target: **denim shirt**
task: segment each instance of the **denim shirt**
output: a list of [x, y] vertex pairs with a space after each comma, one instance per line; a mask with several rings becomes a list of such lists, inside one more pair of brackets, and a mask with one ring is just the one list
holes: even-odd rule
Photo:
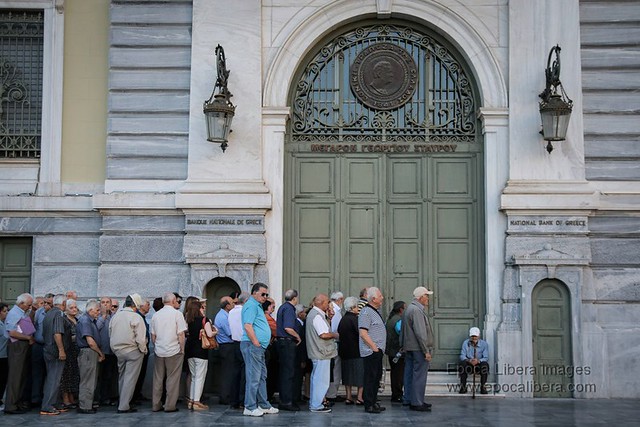
[[[478, 339], [478, 343], [476, 349], [476, 358], [482, 362], [488, 362], [489, 357], [488, 344], [487, 342], [481, 339]], [[460, 354], [460, 361], [470, 360], [474, 358], [474, 347], [470, 343], [470, 339], [466, 339], [463, 343]]]

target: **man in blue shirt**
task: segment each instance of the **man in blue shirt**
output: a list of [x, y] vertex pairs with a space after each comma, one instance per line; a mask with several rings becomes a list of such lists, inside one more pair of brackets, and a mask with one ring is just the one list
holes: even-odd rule
[[279, 412], [277, 408], [272, 407], [267, 399], [266, 380], [267, 375], [265, 359], [265, 351], [271, 339], [271, 331], [262, 307], [268, 296], [268, 287], [263, 283], [255, 283], [251, 290], [252, 295], [243, 306], [241, 316], [244, 330], [241, 342], [241, 349], [245, 364], [246, 379], [245, 396], [245, 407], [243, 415], [258, 417], [266, 414], [274, 414]]
[[86, 305], [85, 311], [78, 321], [76, 332], [76, 340], [79, 348], [78, 363], [80, 375], [79, 396], [79, 403], [78, 412], [85, 414], [92, 414], [96, 412], [93, 406], [94, 393], [96, 388], [99, 363], [105, 360], [105, 356], [99, 345], [100, 339], [100, 334], [97, 327], [97, 319], [100, 315], [100, 303], [95, 300], [89, 300]]
[[222, 381], [222, 393], [220, 403], [225, 405], [230, 404], [233, 400], [233, 404], [238, 404], [237, 399], [239, 384], [233, 380], [232, 374], [235, 372], [234, 361], [235, 359], [234, 354], [235, 350], [228, 318], [231, 310], [235, 305], [231, 296], [225, 296], [220, 299], [220, 309], [215, 317], [214, 324], [218, 331], [216, 339], [219, 344], [219, 353], [221, 358], [222, 364], [225, 368], [222, 373], [223, 378]]
[[[27, 360], [29, 359], [31, 347], [35, 341], [32, 334], [36, 331], [29, 317], [29, 313], [33, 303], [34, 299], [32, 295], [28, 293], [23, 293], [17, 297], [15, 305], [9, 312], [5, 321], [6, 328], [5, 337], [9, 339], [8, 350], [8, 376], [4, 414], [23, 414], [30, 405], [30, 402], [21, 402], [22, 392], [24, 388], [27, 376]], [[23, 319], [28, 322], [24, 323], [25, 329], [18, 325], [23, 323]], [[25, 323], [31, 323], [31, 330], [26, 330], [28, 325]]]
[[297, 411], [301, 409], [293, 402], [295, 365], [296, 353], [296, 346], [300, 344], [301, 339], [297, 332], [297, 319], [295, 306], [298, 301], [298, 292], [293, 289], [288, 289], [284, 295], [285, 303], [280, 306], [277, 314], [276, 345], [279, 362], [279, 378], [280, 376], [279, 391], [280, 400], [279, 407], [280, 410]]
[[480, 373], [481, 384], [480, 393], [484, 395], [488, 393], [485, 387], [489, 371], [489, 366], [488, 361], [489, 357], [488, 344], [487, 342], [479, 338], [480, 330], [476, 327], [472, 327], [469, 332], [469, 338], [464, 341], [461, 348], [459, 370], [461, 385], [459, 393], [463, 394], [467, 392], [467, 378], [468, 374]]

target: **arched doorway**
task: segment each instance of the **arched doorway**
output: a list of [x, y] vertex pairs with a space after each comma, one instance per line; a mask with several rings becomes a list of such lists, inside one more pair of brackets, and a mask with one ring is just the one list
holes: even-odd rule
[[456, 361], [460, 345], [470, 326], [480, 326], [485, 313], [484, 288], [483, 146], [477, 119], [478, 95], [466, 65], [451, 44], [428, 29], [409, 22], [386, 20], [357, 23], [327, 38], [311, 52], [296, 75], [290, 97], [292, 111], [285, 148], [285, 256], [283, 289], [293, 287], [300, 290], [301, 301], [306, 302], [316, 293], [341, 289], [346, 295], [356, 295], [363, 286], [379, 286], [386, 297], [386, 309], [397, 300], [411, 301], [414, 287], [426, 284], [436, 291], [430, 307], [435, 330], [437, 358], [431, 367], [442, 370]]
[[221, 297], [230, 295], [233, 292], [241, 292], [240, 288], [236, 281], [228, 277], [217, 277], [208, 282], [205, 286], [204, 292], [204, 296], [207, 300], [207, 316], [214, 319], [219, 310], [219, 302]]
[[569, 387], [574, 376], [572, 359], [571, 316], [570, 293], [562, 282], [555, 280], [542, 280], [534, 289], [532, 293], [532, 326], [534, 381], [534, 397], [573, 397]]
[[[207, 300], [207, 316], [213, 321], [215, 317], [220, 309], [219, 302], [221, 297], [230, 295], [233, 292], [241, 292], [240, 287], [233, 279], [226, 277], [217, 277], [208, 282], [205, 286], [204, 292], [204, 296]], [[207, 379], [205, 385], [205, 392], [217, 394], [220, 384], [221, 373], [224, 368], [220, 362], [218, 351], [209, 351], [209, 365], [207, 373]]]

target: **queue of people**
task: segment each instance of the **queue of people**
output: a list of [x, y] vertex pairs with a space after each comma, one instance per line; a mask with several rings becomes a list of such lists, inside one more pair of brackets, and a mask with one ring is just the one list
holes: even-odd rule
[[[170, 291], [153, 302], [154, 313], [149, 323], [150, 302], [136, 293], [126, 296], [121, 310], [117, 300], [107, 297], [87, 300], [83, 313], [79, 312], [75, 291], [57, 295], [47, 294], [40, 301], [29, 294], [20, 295], [12, 309], [0, 301], [0, 398], [6, 386], [4, 414], [21, 414], [39, 405], [41, 415], [56, 415], [73, 409], [82, 414], [95, 414], [101, 406], [117, 406], [117, 413], [132, 413], [144, 398], [141, 394], [150, 348], [154, 351], [151, 411], [177, 412], [183, 366], [188, 373], [185, 398], [189, 411], [210, 410], [202, 398], [213, 340], [221, 362], [220, 403], [243, 411], [243, 415], [257, 417], [284, 411], [299, 411], [304, 402], [313, 413], [330, 413], [335, 402], [364, 407], [366, 413], [379, 414], [385, 410], [378, 397], [383, 370], [383, 356], [388, 355], [391, 379], [391, 403], [399, 403], [417, 411], [431, 411], [431, 404], [425, 402], [426, 382], [434, 345], [434, 337], [427, 311], [431, 290], [417, 286], [410, 303], [396, 302], [386, 322], [381, 312], [384, 297], [377, 287], [363, 289], [358, 298], [337, 293], [315, 295], [309, 307], [301, 306], [295, 289], [285, 290], [283, 303], [276, 311], [266, 283], [255, 283], [249, 293], [235, 293], [221, 298], [219, 311], [213, 321], [206, 316], [206, 300], [189, 296], [181, 313], [182, 296]], [[463, 343], [460, 358], [461, 393], [466, 392], [466, 374], [479, 372], [483, 390], [488, 374], [488, 346], [479, 337], [479, 328], [471, 328], [469, 339]], [[273, 394], [277, 389], [279, 402], [276, 408]], [[339, 386], [344, 386], [345, 397], [338, 395]]]

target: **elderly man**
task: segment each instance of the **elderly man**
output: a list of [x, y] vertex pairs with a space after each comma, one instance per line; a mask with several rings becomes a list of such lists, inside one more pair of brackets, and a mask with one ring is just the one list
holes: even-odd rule
[[337, 356], [337, 348], [336, 341], [339, 337], [338, 332], [331, 332], [330, 326], [330, 322], [327, 315], [329, 308], [329, 297], [325, 294], [318, 294], [313, 300], [313, 307], [307, 316], [305, 335], [308, 357], [312, 360], [313, 366], [311, 377], [309, 408], [311, 412], [326, 413], [331, 412], [331, 408], [324, 405], [323, 401], [330, 384], [330, 375], [331, 359]]
[[219, 353], [223, 367], [222, 374], [222, 382], [225, 386], [221, 390], [220, 404], [229, 405], [232, 401], [237, 406], [238, 384], [233, 377], [234, 371], [233, 367], [235, 356], [234, 342], [231, 335], [231, 331], [229, 321], [229, 313], [235, 306], [233, 299], [229, 296], [225, 296], [220, 299], [220, 309], [215, 317], [214, 324], [218, 331], [218, 333], [215, 338], [219, 345]]
[[363, 396], [365, 411], [369, 413], [379, 414], [386, 409], [377, 403], [377, 395], [382, 373], [383, 356], [386, 346], [386, 328], [385, 323], [379, 311], [384, 299], [380, 290], [376, 287], [371, 287], [367, 289], [367, 303], [362, 309], [358, 317], [359, 339], [359, 347], [360, 355], [363, 359], [364, 371]]
[[[232, 379], [232, 386], [230, 390], [230, 406], [234, 409], [239, 409], [243, 408], [245, 397], [246, 380], [245, 377], [245, 365], [243, 355], [240, 348], [240, 344], [244, 330], [242, 323], [242, 319], [241, 315], [243, 306], [250, 296], [247, 292], [242, 292], [234, 299], [234, 306], [229, 312], [228, 318], [231, 335], [233, 341], [234, 359], [233, 363], [230, 367]], [[233, 300], [233, 296], [230, 296]]]
[[138, 410], [129, 406], [134, 393], [144, 356], [147, 352], [146, 326], [142, 317], [137, 313], [138, 307], [142, 305], [142, 298], [135, 293], [126, 297], [123, 309], [115, 314], [111, 320], [109, 327], [110, 345], [118, 360], [119, 383], [119, 402], [117, 414], [135, 412]]
[[23, 414], [29, 406], [29, 402], [21, 402], [20, 400], [23, 394], [27, 376], [27, 364], [30, 354], [30, 346], [34, 344], [35, 340], [33, 336], [35, 329], [29, 316], [29, 312], [32, 306], [34, 300], [32, 295], [28, 293], [23, 293], [17, 297], [15, 305], [8, 313], [5, 322], [6, 328], [5, 337], [9, 339], [8, 348], [8, 373], [6, 396], [4, 414]]
[[96, 320], [96, 324], [99, 334], [99, 340], [98, 344], [106, 359], [98, 365], [98, 388], [97, 393], [99, 397], [101, 405], [114, 406], [117, 402], [115, 398], [117, 394], [117, 359], [110, 348], [109, 325], [112, 315], [112, 309], [115, 303], [117, 306], [117, 300], [102, 296], [100, 299], [100, 314]]
[[177, 412], [176, 404], [178, 397], [182, 365], [184, 357], [185, 333], [189, 329], [183, 316], [175, 307], [178, 302], [173, 292], [168, 292], [163, 297], [163, 308], [154, 314], [151, 323], [151, 339], [155, 346], [155, 355], [152, 400], [152, 411], [157, 412], [163, 409], [161, 401], [163, 386], [163, 382], [166, 376], [166, 399], [164, 405], [164, 412]]
[[480, 381], [481, 383], [480, 394], [489, 394], [485, 388], [489, 371], [489, 350], [487, 342], [479, 338], [480, 334], [480, 329], [476, 327], [472, 327], [469, 331], [469, 338], [464, 341], [462, 345], [459, 358], [460, 358], [459, 369], [461, 387], [459, 393], [463, 394], [467, 392], [467, 378], [468, 374], [480, 373]]
[[434, 344], [434, 335], [426, 311], [429, 301], [429, 297], [433, 292], [424, 287], [417, 287], [413, 293], [414, 298], [402, 315], [401, 345], [405, 352], [405, 367], [403, 404], [409, 404], [411, 410], [422, 411], [431, 411], [431, 404], [424, 403], [428, 369], [431, 361], [431, 355]]
[[300, 410], [299, 406], [294, 402], [294, 386], [296, 353], [297, 347], [302, 341], [297, 331], [297, 319], [295, 306], [298, 301], [298, 292], [293, 289], [289, 289], [284, 294], [285, 302], [279, 308], [277, 314], [276, 343], [276, 347], [279, 360], [279, 395], [280, 399], [279, 406], [279, 410], [296, 411]]
[[[326, 397], [330, 402], [338, 402], [346, 400], [338, 395], [338, 390], [342, 380], [341, 358], [338, 354], [331, 362], [332, 366], [333, 380], [330, 384]], [[331, 332], [337, 333], [338, 326], [343, 315], [342, 310], [344, 295], [341, 291], [336, 291], [330, 294], [330, 305], [334, 314], [331, 318]], [[339, 346], [339, 341], [337, 341], [337, 345]]]
[[[31, 348], [31, 375], [32, 379], [31, 390], [31, 400], [32, 406], [36, 403], [41, 403], [43, 398], [43, 388], [46, 370], [44, 356], [43, 322], [46, 314], [53, 306], [53, 299], [55, 295], [51, 293], [46, 293], [42, 299], [42, 305], [37, 308], [34, 317], [34, 324], [36, 331], [34, 334], [35, 343]], [[36, 307], [34, 306], [32, 310]]]
[[141, 317], [145, 325], [147, 342], [147, 353], [144, 355], [140, 373], [137, 380], [133, 398], [133, 403], [139, 403], [146, 399], [142, 394], [142, 390], [147, 370], [149, 355], [150, 331], [150, 327], [146, 317], [151, 308], [149, 300], [145, 298], [142, 298], [142, 305], [138, 309], [138, 313]]
[[61, 294], [55, 296], [52, 301], [53, 307], [47, 311], [42, 323], [43, 351], [47, 374], [44, 386], [44, 391], [40, 415], [59, 415], [60, 411], [56, 407], [59, 403], [59, 390], [62, 374], [67, 356], [63, 345], [64, 326], [65, 296]]
[[253, 285], [251, 291], [251, 296], [244, 305], [242, 309], [242, 323], [244, 327], [244, 332], [241, 342], [241, 349], [245, 364], [245, 374], [246, 378], [244, 415], [257, 417], [266, 414], [275, 414], [280, 411], [272, 406], [267, 399], [266, 380], [267, 374], [265, 356], [265, 351], [271, 340], [271, 331], [262, 306], [269, 296], [267, 284], [257, 282]]
[[76, 329], [76, 341], [79, 349], [78, 362], [80, 380], [79, 389], [79, 398], [78, 413], [87, 414], [92, 414], [97, 412], [93, 407], [93, 402], [97, 380], [99, 363], [105, 361], [105, 356], [103, 352], [99, 347], [100, 337], [97, 327], [97, 319], [100, 314], [100, 303], [93, 299], [86, 302], [85, 311], [80, 317]]

